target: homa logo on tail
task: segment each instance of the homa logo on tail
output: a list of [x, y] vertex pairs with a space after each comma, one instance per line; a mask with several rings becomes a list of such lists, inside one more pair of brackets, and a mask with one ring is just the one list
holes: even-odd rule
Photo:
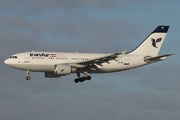
[[61, 72], [64, 72], [65, 69], [61, 69]]
[[158, 38], [158, 39], [151, 38], [152, 44], [155, 48], [159, 48], [156, 46], [156, 43], [161, 42], [162, 38]]

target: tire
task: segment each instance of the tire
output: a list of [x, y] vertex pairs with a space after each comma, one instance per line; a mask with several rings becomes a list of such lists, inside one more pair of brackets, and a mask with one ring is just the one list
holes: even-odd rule
[[80, 81], [79, 78], [77, 78], [73, 81], [76, 83], [78, 83]]
[[27, 75], [26, 80], [30, 80], [31, 78], [32, 77], [28, 76]]
[[91, 76], [87, 76], [87, 80], [91, 80]]

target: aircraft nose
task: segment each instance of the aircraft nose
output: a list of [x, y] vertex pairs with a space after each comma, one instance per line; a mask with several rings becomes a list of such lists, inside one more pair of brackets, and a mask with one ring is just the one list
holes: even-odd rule
[[8, 63], [8, 60], [7, 58], [4, 62], [7, 66]]
[[7, 59], [3, 62], [7, 65], [8, 65], [12, 62], [8, 59]]

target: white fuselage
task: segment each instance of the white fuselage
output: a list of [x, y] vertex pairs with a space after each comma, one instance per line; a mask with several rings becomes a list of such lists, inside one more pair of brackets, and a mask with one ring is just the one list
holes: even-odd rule
[[[16, 54], [5, 60], [5, 63], [14, 68], [27, 71], [40, 72], [53, 72], [56, 64], [68, 64], [72, 65], [78, 62], [86, 61], [91, 60], [95, 58], [106, 56], [111, 54], [106, 54], [82, 53], [77, 53], [49, 52], [26, 52], [22, 53]], [[100, 65], [95, 65], [99, 68], [98, 69], [92, 70], [87, 71], [87, 72], [92, 73], [103, 73], [120, 71], [134, 68], [148, 64], [144, 61], [144, 58], [145, 56], [140, 55], [122, 54], [123, 55], [119, 55], [115, 60], [111, 60], [105, 63], [103, 63]]]
[[[26, 71], [27, 76], [26, 79], [30, 81], [30, 71], [37, 72], [43, 72], [45, 73], [45, 77], [50, 78], [58, 78], [62, 76], [68, 75], [72, 73], [76, 73], [77, 74], [77, 78], [73, 79], [75, 83], [82, 82], [86, 80], [91, 80], [91, 76], [87, 75], [90, 73], [106, 73], [127, 70], [145, 65], [156, 62], [161, 61], [166, 59], [166, 57], [171, 55], [173, 54], [170, 54], [158, 55], [159, 52], [166, 35], [169, 28], [169, 26], [158, 26], [140, 45], [130, 52], [126, 53], [126, 51], [114, 53], [114, 54], [83, 53], [79, 53], [51, 52], [26, 52], [13, 55], [9, 58], [4, 61], [4, 63], [14, 68]], [[82, 78], [79, 73], [83, 73], [84, 75]]]

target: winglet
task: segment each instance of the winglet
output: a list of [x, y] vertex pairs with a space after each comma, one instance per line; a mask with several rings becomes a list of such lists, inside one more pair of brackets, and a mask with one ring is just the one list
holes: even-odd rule
[[126, 54], [126, 50], [122, 52], [118, 52], [113, 55], [117, 55], [115, 56], [120, 55], [122, 54], [125, 55]]
[[126, 54], [126, 50], [125, 49], [122, 53], [124, 56]]

